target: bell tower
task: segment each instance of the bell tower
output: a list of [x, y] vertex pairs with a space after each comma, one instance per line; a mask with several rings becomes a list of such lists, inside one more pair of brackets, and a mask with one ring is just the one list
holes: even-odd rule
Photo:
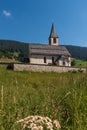
[[58, 45], [58, 38], [59, 38], [55, 31], [54, 26], [54, 24], [52, 24], [52, 26], [49, 38], [49, 45]]

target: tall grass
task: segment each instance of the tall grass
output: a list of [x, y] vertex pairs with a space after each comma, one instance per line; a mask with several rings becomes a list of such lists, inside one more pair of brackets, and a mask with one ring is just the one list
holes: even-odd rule
[[9, 71], [2, 67], [0, 67], [0, 98], [1, 96], [0, 103], [0, 130], [21, 130], [20, 126], [16, 125], [15, 123], [16, 121], [26, 117], [29, 115], [36, 115], [47, 116], [51, 118], [52, 119], [58, 119], [62, 127], [62, 130], [86, 130], [87, 128], [87, 78], [87, 74], [85, 73], [49, 73], [41, 72], [43, 73], [25, 72], [19, 72]]

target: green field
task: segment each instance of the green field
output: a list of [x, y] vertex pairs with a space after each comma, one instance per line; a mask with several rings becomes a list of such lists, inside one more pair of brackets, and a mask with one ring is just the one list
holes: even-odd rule
[[72, 72], [66, 73], [49, 73], [41, 72], [43, 73], [36, 72], [38, 73], [32, 72], [15, 72], [10, 70], [6, 70], [6, 68], [2, 67], [0, 67], [0, 130], [21, 130], [21, 126], [15, 124], [15, 122], [30, 115], [34, 115], [47, 116], [51, 118], [51, 119], [55, 119], [59, 120], [60, 124], [61, 124], [62, 130], [87, 130], [87, 73], [74, 73], [76, 72], [70, 73]]
[[76, 67], [87, 67], [87, 61], [85, 61], [77, 60]]
[[71, 60], [74, 61], [74, 66], [72, 67], [86, 67], [87, 69], [87, 61], [80, 60], [74, 59]]

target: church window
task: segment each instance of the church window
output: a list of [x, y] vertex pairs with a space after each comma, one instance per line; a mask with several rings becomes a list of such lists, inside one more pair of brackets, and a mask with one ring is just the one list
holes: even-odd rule
[[44, 63], [46, 63], [46, 57], [44, 57]]
[[56, 38], [54, 38], [53, 41], [53, 43], [56, 43]]
[[52, 57], [52, 64], [54, 64], [54, 57]]
[[63, 66], [65, 66], [65, 61], [63, 61]]

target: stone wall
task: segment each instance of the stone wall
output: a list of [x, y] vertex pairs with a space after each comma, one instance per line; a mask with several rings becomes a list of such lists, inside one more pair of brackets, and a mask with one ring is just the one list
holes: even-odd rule
[[29, 65], [25, 64], [27, 65], [23, 64], [13, 64], [13, 69], [16, 71], [27, 71], [40, 72], [65, 72], [74, 71], [78, 71], [83, 72], [81, 71], [86, 72], [86, 68], [80, 68], [82, 69], [78, 68], [66, 67], [51, 66], [39, 65]]

